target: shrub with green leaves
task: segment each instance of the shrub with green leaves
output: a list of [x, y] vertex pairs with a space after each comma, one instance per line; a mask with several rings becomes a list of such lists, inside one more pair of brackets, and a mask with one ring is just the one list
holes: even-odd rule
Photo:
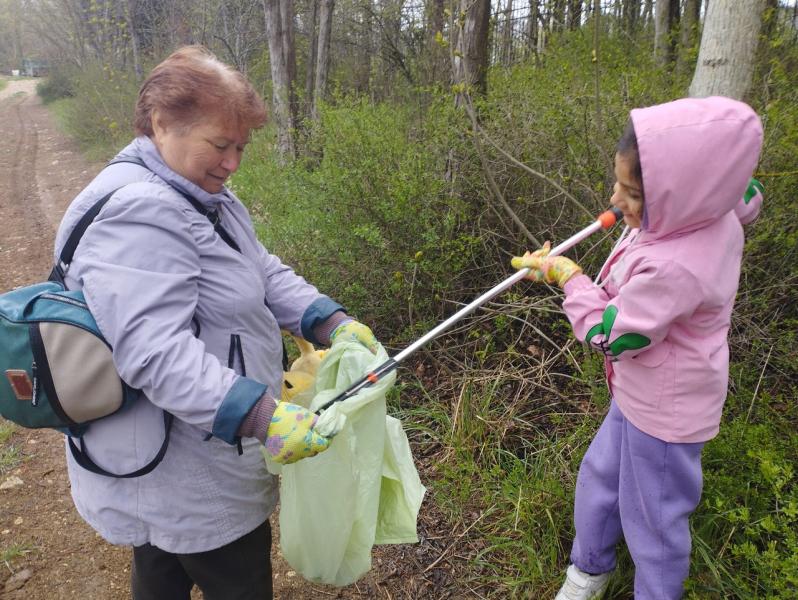
[[127, 143], [132, 139], [132, 118], [139, 84], [133, 73], [117, 70], [107, 65], [92, 63], [79, 70], [68, 73], [72, 92], [71, 97], [66, 97], [54, 103], [53, 109], [66, 131], [76, 139], [94, 160], [108, 160]]
[[377, 334], [392, 337], [421, 322], [426, 328], [435, 312], [435, 299], [468, 264], [479, 241], [462, 231], [469, 214], [461, 199], [450, 194], [441, 175], [445, 169], [441, 138], [448, 136], [446, 128], [447, 111], [443, 106], [429, 112], [422, 123], [409, 109], [385, 105], [374, 106], [365, 101], [342, 99], [337, 106], [323, 108], [321, 125], [311, 132], [310, 144], [322, 158], [283, 166], [273, 159], [269, 147], [271, 132], [258, 133], [239, 172], [234, 176], [233, 188], [248, 204], [256, 219], [257, 230], [267, 247], [297, 269], [324, 292], [341, 301], [352, 313], [378, 327]]
[[37, 93], [46, 105], [56, 100], [73, 97], [75, 93], [73, 86], [73, 78], [78, 74], [73, 70], [61, 65], [61, 67], [53, 70], [46, 79], [37, 84], [36, 89]]

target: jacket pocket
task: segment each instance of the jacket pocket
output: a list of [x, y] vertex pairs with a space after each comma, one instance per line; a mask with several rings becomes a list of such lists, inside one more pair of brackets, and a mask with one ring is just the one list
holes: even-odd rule
[[631, 360], [645, 367], [653, 368], [658, 367], [663, 364], [670, 354], [673, 345], [669, 342], [664, 340], [658, 344], [636, 355]]

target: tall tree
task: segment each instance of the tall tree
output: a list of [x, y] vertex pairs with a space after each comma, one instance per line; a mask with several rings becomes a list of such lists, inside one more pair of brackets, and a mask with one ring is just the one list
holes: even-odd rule
[[680, 39], [677, 65], [677, 69], [684, 74], [689, 63], [690, 57], [696, 45], [698, 38], [698, 31], [699, 25], [701, 0], [685, 0], [683, 13], [681, 18], [680, 29]]
[[739, 99], [745, 96], [750, 86], [753, 72], [753, 62], [761, 24], [761, 16], [766, 0], [749, 0], [743, 3], [733, 0], [711, 0], [707, 9], [695, 73], [689, 89], [690, 97], [703, 97], [713, 95], [723, 95]]
[[281, 15], [281, 0], [262, 0], [268, 41], [272, 88], [273, 117], [277, 128], [277, 151], [283, 161], [294, 157], [296, 152], [294, 136], [294, 121], [291, 111], [290, 91], [292, 86], [289, 75], [288, 67], [285, 62], [283, 21]]
[[539, 24], [540, 12], [539, 0], [529, 0], [529, 11], [527, 27], [527, 45], [529, 53], [537, 53], [538, 47]]
[[[463, 84], [473, 92], [484, 94], [487, 89], [488, 45], [488, 35], [490, 15], [490, 0], [459, 0], [459, 17], [454, 21], [462, 24], [457, 36], [453, 60], [453, 79], [456, 84]], [[458, 106], [462, 104], [463, 97], [458, 93], [457, 102]]]
[[313, 101], [311, 113], [314, 119], [318, 119], [318, 104], [325, 97], [330, 65], [330, 45], [332, 30], [332, 22], [334, 7], [334, 0], [321, 0], [319, 15], [319, 28], [317, 46], [317, 57]]
[[679, 20], [679, 0], [656, 0], [655, 11], [655, 34], [654, 53], [657, 60], [660, 65], [670, 64], [674, 58], [675, 45], [674, 30]]
[[442, 82], [446, 70], [446, 53], [442, 45], [445, 22], [444, 17], [445, 12], [444, 0], [426, 0], [426, 30], [425, 34], [426, 56], [428, 63], [426, 78], [427, 83]]
[[315, 72], [317, 56], [318, 32], [318, 10], [319, 0], [309, 0], [309, 14], [307, 19], [308, 47], [308, 53], [306, 65], [305, 96], [305, 116], [310, 118], [313, 105], [315, 77]]
[[641, 18], [641, 24], [646, 27], [651, 22], [654, 9], [653, 8], [653, 0], [645, 0], [644, 2], [642, 15]]
[[564, 27], [565, 23], [566, 5], [566, 0], [549, 0], [550, 8], [551, 24], [550, 26], [553, 31], [561, 31]]
[[280, 15], [282, 23], [282, 41], [283, 59], [285, 63], [288, 76], [289, 88], [288, 89], [292, 127], [296, 127], [298, 123], [298, 111], [296, 87], [296, 76], [297, 72], [294, 27], [295, 14], [293, 0], [280, 0]]
[[627, 32], [632, 33], [636, 30], [638, 23], [640, 12], [640, 0], [624, 0], [623, 9], [623, 16], [624, 26]]
[[568, 0], [568, 27], [570, 30], [574, 30], [578, 29], [581, 23], [583, 4], [583, 0]]
[[24, 57], [23, 29], [22, 25], [23, 19], [23, 9], [21, 0], [1, 0], [0, 5], [0, 67], [4, 70], [19, 69]]
[[504, 24], [502, 32], [502, 45], [501, 52], [502, 64], [506, 66], [510, 65], [512, 61], [513, 28], [512, 24], [513, 16], [513, 0], [506, 0], [505, 10], [504, 11], [505, 15]]

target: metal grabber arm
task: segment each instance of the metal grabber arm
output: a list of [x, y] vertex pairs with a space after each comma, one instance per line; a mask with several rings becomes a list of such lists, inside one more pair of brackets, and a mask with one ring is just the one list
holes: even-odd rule
[[[363, 389], [376, 383], [384, 376], [397, 368], [399, 363], [428, 342], [442, 333], [455, 323], [489, 300], [501, 293], [525, 277], [530, 271], [525, 267], [484, 293], [394, 356], [383, 363], [348, 388], [340, 394], [323, 405], [315, 412], [319, 413], [337, 402], [345, 400], [353, 396]], [[554, 256], [559, 255], [598, 231], [612, 227], [623, 216], [620, 210], [614, 207], [599, 215], [596, 221], [570, 237], [551, 249], [548, 256]]]

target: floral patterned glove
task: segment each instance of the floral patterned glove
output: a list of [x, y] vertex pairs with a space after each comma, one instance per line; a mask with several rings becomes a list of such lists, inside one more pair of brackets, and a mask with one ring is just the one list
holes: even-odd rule
[[547, 241], [542, 248], [532, 253], [527, 252], [521, 257], [514, 257], [511, 261], [512, 267], [518, 269], [527, 268], [531, 270], [525, 278], [535, 282], [545, 281], [550, 284], [556, 284], [562, 288], [573, 276], [582, 273], [582, 269], [570, 259], [562, 256], [548, 257], [551, 243]]
[[377, 354], [378, 342], [370, 328], [362, 323], [354, 320], [349, 320], [341, 324], [330, 334], [330, 339], [333, 345], [338, 341], [343, 340], [355, 341], [366, 347], [373, 354]]
[[328, 448], [330, 443], [329, 439], [317, 433], [314, 428], [318, 416], [299, 405], [279, 401], [272, 417], [267, 433], [265, 444], [266, 451], [275, 462], [282, 464], [289, 464], [304, 458], [315, 456]]

